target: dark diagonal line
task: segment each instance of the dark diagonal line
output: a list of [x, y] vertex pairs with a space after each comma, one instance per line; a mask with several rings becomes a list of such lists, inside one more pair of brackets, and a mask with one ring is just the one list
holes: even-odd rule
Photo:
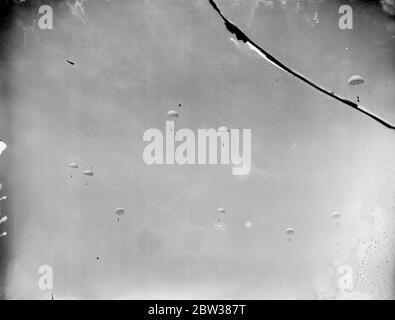
[[224, 21], [226, 27], [229, 32], [235, 35], [237, 39], [247, 44], [250, 48], [258, 53], [258, 54], [277, 67], [299, 79], [319, 91], [359, 111], [372, 118], [386, 127], [395, 130], [395, 125], [389, 122], [383, 118], [377, 115], [366, 108], [340, 96], [339, 96], [334, 93], [315, 83], [304, 76], [298, 72], [293, 70], [284, 64], [268, 52], [256, 44], [244, 33], [234, 24], [222, 14], [216, 4], [213, 0], [208, 0], [214, 9], [221, 17]]

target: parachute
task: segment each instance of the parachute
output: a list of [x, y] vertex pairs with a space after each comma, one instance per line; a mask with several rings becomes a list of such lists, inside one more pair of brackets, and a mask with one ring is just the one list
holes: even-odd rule
[[287, 228], [285, 231], [286, 234], [289, 235], [293, 235], [295, 232], [296, 231], [292, 228]]
[[[226, 228], [223, 221], [221, 221], [221, 217], [219, 216], [218, 220], [214, 223], [215, 229], [221, 231], [225, 230]], [[227, 213], [225, 212], [227, 211], [223, 208], [221, 207], [217, 209], [217, 212], [219, 215]]]
[[119, 223], [120, 217], [121, 216], [125, 214], [125, 210], [121, 207], [118, 207], [117, 209], [116, 207], [115, 214], [118, 215], [118, 218], [117, 220]]
[[331, 217], [335, 219], [339, 219], [341, 216], [340, 212], [333, 212], [331, 215]]
[[170, 110], [167, 112], [167, 116], [170, 117], [178, 117], [179, 115], [177, 111], [173, 110]]
[[364, 83], [364, 80], [362, 76], [358, 75], [352, 75], [348, 80], [348, 84], [352, 86], [357, 85]]
[[5, 237], [7, 234], [7, 232], [2, 232], [4, 233], [0, 234], [0, 237]]
[[230, 131], [227, 127], [223, 126], [222, 126], [218, 128], [218, 132], [229, 132]]
[[86, 169], [88, 170], [84, 170], [83, 173], [84, 175], [89, 176], [93, 176], [94, 175], [92, 170], [90, 169]]
[[7, 146], [1, 139], [0, 142], [0, 155], [1, 155], [3, 151], [7, 148]]
[[116, 207], [115, 214], [118, 214], [116, 215], [121, 216], [125, 214], [125, 210], [123, 208], [119, 207], [117, 209]]
[[69, 166], [71, 168], [76, 168], [74, 169], [78, 168], [78, 164], [74, 162], [70, 163]]
[[291, 238], [292, 236], [295, 232], [296, 231], [292, 228], [287, 228], [285, 231], [285, 232], [289, 237], [289, 242], [291, 242]]
[[7, 196], [4, 196], [0, 198], [0, 201], [8, 199], [7, 198]]
[[[331, 215], [332, 218], [335, 219], [340, 219], [341, 217], [341, 216], [340, 212], [333, 212]], [[339, 222], [336, 222], [337, 227], [341, 226], [340, 225]]]

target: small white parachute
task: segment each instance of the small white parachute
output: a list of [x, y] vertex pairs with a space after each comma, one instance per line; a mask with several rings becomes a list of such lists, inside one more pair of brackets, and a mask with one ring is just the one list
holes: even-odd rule
[[353, 86], [355, 85], [359, 85], [365, 82], [364, 81], [364, 80], [362, 76], [358, 75], [352, 75], [348, 80], [348, 84]]
[[2, 232], [4, 233], [0, 234], [0, 237], [5, 237], [7, 234], [7, 232]]
[[218, 208], [217, 211], [219, 213], [224, 213], [222, 214], [226, 213], [226, 210], [223, 208]]
[[0, 142], [0, 155], [1, 155], [3, 151], [7, 148], [7, 146], [1, 139]]
[[176, 118], [180, 115], [179, 114], [176, 110], [170, 110], [167, 112], [167, 116], [170, 117]]
[[331, 215], [332, 218], [337, 219], [341, 218], [341, 213], [339, 212], [333, 212]]
[[229, 132], [230, 131], [226, 126], [222, 126], [218, 128], [218, 132]]
[[85, 170], [83, 172], [84, 175], [89, 176], [93, 176], [94, 175], [93, 170], [89, 169]]
[[73, 168], [77, 169], [78, 168], [78, 164], [74, 162], [70, 163], [69, 166], [71, 168]]
[[292, 228], [287, 228], [285, 231], [285, 232], [289, 237], [289, 242], [293, 241], [291, 240], [293, 235], [295, 232], [296, 231]]
[[0, 198], [0, 201], [8, 199], [7, 198], [7, 196], [4, 196]]
[[287, 228], [285, 231], [286, 234], [289, 235], [293, 235], [295, 232], [296, 231], [292, 228]]
[[117, 209], [116, 207], [115, 214], [118, 214], [116, 215], [121, 216], [125, 214], [125, 212], [124, 208], [120, 207], [118, 207]]

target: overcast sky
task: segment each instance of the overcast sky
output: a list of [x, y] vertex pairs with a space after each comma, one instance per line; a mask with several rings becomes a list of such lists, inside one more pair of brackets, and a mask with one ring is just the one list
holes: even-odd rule
[[[393, 296], [393, 223], [395, 183], [395, 133], [360, 113], [316, 91], [271, 65], [231, 38], [222, 21], [206, 0], [114, 1], [83, 1], [84, 15], [69, 1], [54, 6], [54, 30], [39, 30], [34, 9], [27, 14], [18, 13], [10, 36], [13, 40], [9, 61], [10, 98], [1, 104], [0, 136], [9, 146], [1, 156], [1, 177], [6, 181], [7, 207], [1, 211], [10, 218], [0, 229], [8, 232], [9, 257], [6, 292], [7, 298], [49, 299], [52, 292], [40, 290], [37, 284], [40, 265], [51, 265], [54, 271], [54, 298], [135, 298], [290, 299], [341, 298], [348, 294], [358, 297], [389, 298]], [[354, 2], [354, 30], [339, 30], [338, 9], [343, 2], [327, 1], [302, 2], [298, 9], [295, 1], [255, 1], [217, 0], [221, 11], [256, 42], [291, 67], [333, 91], [354, 101], [358, 95], [362, 105], [394, 122], [394, 22], [376, 6], [357, 9], [362, 3]], [[248, 176], [233, 176], [231, 165], [146, 165], [143, 160], [143, 134], [149, 127], [165, 131], [166, 112], [172, 108], [180, 111], [174, 129], [231, 128], [252, 130], [252, 170]], [[353, 287], [344, 289], [340, 284], [342, 264], [353, 269]], [[347, 81], [352, 74], [361, 74], [366, 82], [359, 86], [348, 86]], [[224, 230], [215, 230], [219, 207], [225, 208]], [[335, 210], [342, 214], [338, 227], [330, 215]], [[126, 212], [118, 222], [114, 210], [122, 206]], [[291, 243], [284, 231], [288, 227], [295, 228]], [[91, 177], [83, 176], [82, 171], [92, 167], [95, 174]], [[77, 162], [79, 169], [69, 168], [69, 162]]]

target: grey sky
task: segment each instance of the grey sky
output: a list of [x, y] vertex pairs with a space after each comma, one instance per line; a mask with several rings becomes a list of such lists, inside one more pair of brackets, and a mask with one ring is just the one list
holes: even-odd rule
[[[6, 293], [8, 298], [49, 298], [51, 294], [37, 287], [39, 265], [49, 264], [54, 268], [54, 296], [61, 298], [303, 298], [318, 298], [323, 290], [326, 298], [339, 298], [339, 292], [321, 284], [329, 281], [335, 287], [339, 276], [326, 275], [325, 270], [338, 261], [343, 264], [360, 239], [392, 229], [392, 217], [376, 230], [369, 218], [371, 213], [393, 214], [395, 134], [367, 117], [311, 89], [233, 42], [223, 23], [205, 0], [127, 1], [84, 1], [85, 16], [80, 20], [64, 2], [55, 8], [54, 30], [42, 31], [36, 26], [28, 31], [25, 48], [17, 40], [10, 58], [12, 95], [8, 105], [8, 133], [0, 131], [9, 146], [1, 156], [1, 177], [7, 176], [8, 233], [12, 233], [12, 256], [9, 263]], [[352, 100], [359, 96], [363, 105], [395, 122], [393, 39], [381, 11], [372, 9], [354, 10], [355, 30], [340, 30], [337, 21], [339, 4], [331, 1], [306, 2], [297, 14], [294, 2], [274, 2], [274, 7], [260, 3], [251, 15], [254, 1], [223, 1], [216, 1], [225, 14], [259, 44], [292, 67], [321, 84]], [[184, 127], [192, 129], [226, 127], [252, 130], [252, 172], [246, 177], [232, 177], [231, 166], [147, 166], [143, 161], [143, 132], [156, 127], [164, 132], [167, 110], [179, 108], [176, 130]], [[218, 207], [226, 208], [224, 231], [214, 230]], [[362, 86], [349, 87], [346, 80], [353, 74], [361, 74], [366, 80]], [[333, 211], [343, 213], [339, 228], [331, 217]], [[288, 226], [297, 230], [290, 243], [284, 231]], [[117, 221], [114, 209], [124, 207], [127, 213]], [[23, 30], [14, 27], [14, 39], [23, 39]], [[93, 166], [94, 177], [84, 177], [81, 172]], [[394, 256], [386, 248], [378, 259]], [[380, 293], [383, 298], [391, 297], [390, 288]], [[366, 288], [355, 293], [374, 295]], [[68, 168], [70, 162], [78, 163], [79, 169]], [[319, 22], [314, 21], [314, 11], [319, 11]], [[393, 276], [389, 268], [382, 277]]]

